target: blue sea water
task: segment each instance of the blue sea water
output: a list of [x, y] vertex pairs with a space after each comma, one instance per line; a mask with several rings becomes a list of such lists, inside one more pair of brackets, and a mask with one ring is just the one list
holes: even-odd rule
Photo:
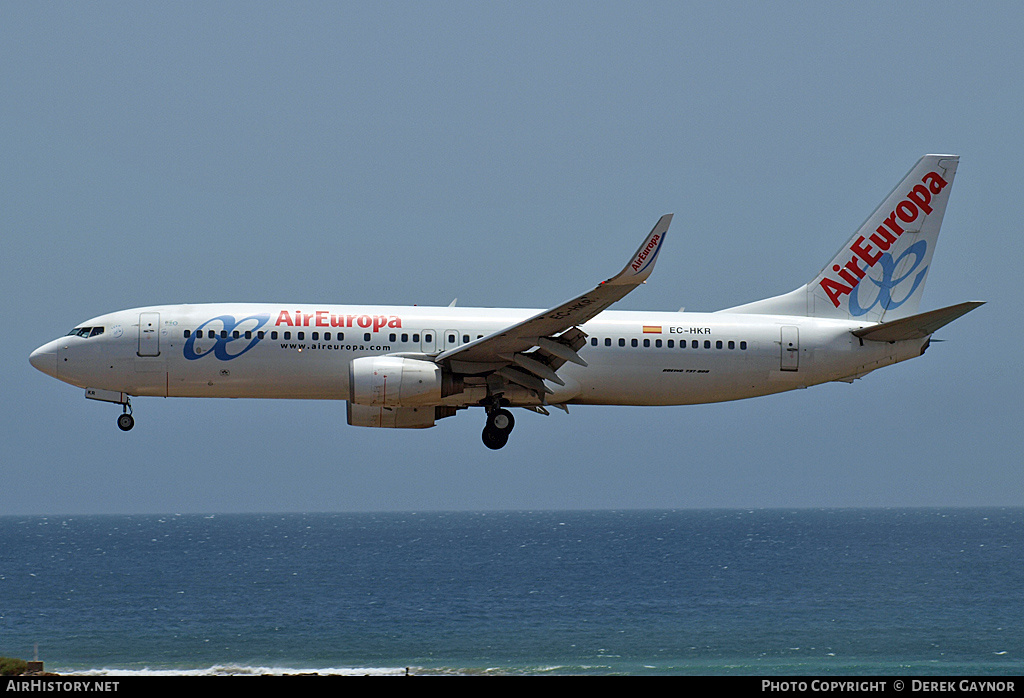
[[0, 655], [30, 659], [35, 645], [48, 670], [66, 673], [405, 673], [565, 674], [975, 675], [1024, 673], [1024, 509], [764, 510], [0, 517]]

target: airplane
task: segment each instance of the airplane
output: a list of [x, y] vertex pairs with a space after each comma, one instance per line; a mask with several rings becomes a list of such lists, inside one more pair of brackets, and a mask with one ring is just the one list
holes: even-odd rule
[[544, 414], [573, 405], [683, 405], [739, 400], [835, 381], [852, 382], [879, 368], [923, 355], [935, 331], [984, 303], [968, 302], [922, 313], [918, 309], [959, 158], [954, 155], [924, 155], [815, 277], [789, 293], [709, 313], [607, 310], [651, 276], [673, 215], [663, 215], [621, 271], [585, 293], [547, 310], [404, 306], [256, 304], [250, 303], [170, 305], [135, 308], [94, 317], [33, 351], [29, 360], [37, 370], [84, 390], [87, 398], [121, 405], [118, 426], [125, 432], [134, 426], [131, 398], [142, 396], [346, 400], [349, 425], [382, 428], [426, 428], [469, 407], [482, 407], [487, 415], [481, 439], [490, 450], [505, 447], [515, 423], [511, 407]]

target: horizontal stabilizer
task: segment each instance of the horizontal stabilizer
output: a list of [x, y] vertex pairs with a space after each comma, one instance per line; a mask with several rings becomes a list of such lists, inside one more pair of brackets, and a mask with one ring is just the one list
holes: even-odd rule
[[851, 332], [856, 336], [865, 340], [891, 342], [925, 338], [947, 324], [985, 303], [981, 302], [966, 302], [960, 304], [911, 316], [861, 329]]

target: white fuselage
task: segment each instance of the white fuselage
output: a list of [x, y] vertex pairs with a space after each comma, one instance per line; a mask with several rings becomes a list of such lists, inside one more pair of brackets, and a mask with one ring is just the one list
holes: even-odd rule
[[[537, 310], [437, 307], [242, 304], [160, 305], [97, 316], [78, 327], [91, 330], [53, 340], [33, 353], [32, 362], [39, 369], [69, 384], [139, 396], [312, 399], [350, 399], [349, 363], [356, 358], [389, 354], [425, 358], [502, 330], [535, 314]], [[678, 405], [741, 399], [837, 380], [849, 380], [880, 367], [920, 355], [928, 338], [890, 343], [861, 341], [850, 332], [872, 323], [809, 317], [721, 313], [606, 311], [580, 327], [589, 337], [579, 353], [589, 366], [566, 363], [557, 371], [565, 386], [548, 381], [547, 404]], [[445, 396], [439, 404], [453, 406], [479, 405], [487, 391], [469, 386], [463, 391]], [[532, 397], [521, 404], [538, 404]]]

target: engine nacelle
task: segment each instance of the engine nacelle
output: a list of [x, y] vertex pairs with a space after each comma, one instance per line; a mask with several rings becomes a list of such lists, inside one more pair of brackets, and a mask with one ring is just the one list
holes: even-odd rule
[[358, 358], [351, 361], [349, 370], [350, 404], [377, 407], [416, 407], [439, 404], [442, 398], [443, 378], [441, 368], [432, 362], [398, 357], [379, 356]]
[[418, 407], [378, 407], [355, 404], [347, 402], [347, 420], [349, 425], [355, 426], [385, 428], [426, 428], [434, 426], [437, 408], [432, 406]]

